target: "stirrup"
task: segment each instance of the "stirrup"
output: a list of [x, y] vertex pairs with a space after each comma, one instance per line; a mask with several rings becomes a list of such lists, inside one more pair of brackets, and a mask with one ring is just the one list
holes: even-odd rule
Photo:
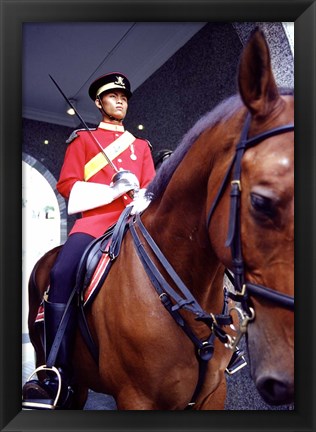
[[55, 410], [61, 393], [62, 382], [61, 375], [59, 371], [55, 366], [49, 367], [44, 365], [37, 368], [27, 379], [26, 383], [30, 381], [33, 376], [38, 372], [42, 370], [53, 372], [56, 374], [58, 381], [58, 387], [55, 399], [42, 399], [22, 400], [22, 409], [25, 410], [39, 409], [39, 410], [43, 409], [50, 410]]
[[244, 352], [238, 349], [240, 348], [236, 347], [236, 351], [234, 351], [231, 359], [227, 367], [226, 368], [226, 372], [228, 375], [232, 375], [246, 366], [247, 366], [247, 361], [246, 361], [244, 356]]

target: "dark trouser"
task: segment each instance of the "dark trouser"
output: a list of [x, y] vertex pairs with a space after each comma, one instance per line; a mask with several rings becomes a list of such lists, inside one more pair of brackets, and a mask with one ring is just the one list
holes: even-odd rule
[[67, 319], [63, 322], [67, 323], [63, 337], [59, 349], [52, 348], [59, 325], [66, 309], [66, 305], [75, 287], [78, 267], [82, 256], [86, 248], [94, 239], [91, 235], [80, 233], [76, 233], [69, 236], [66, 242], [63, 246], [50, 273], [50, 286], [48, 296], [48, 301], [44, 303], [45, 337], [45, 341], [46, 361], [49, 367], [56, 365], [65, 369], [69, 360], [68, 358], [71, 351], [73, 335], [75, 330], [75, 321], [76, 311], [73, 302], [67, 311]]
[[94, 238], [93, 236], [83, 233], [75, 233], [70, 235], [62, 248], [50, 273], [50, 285], [48, 298], [51, 303], [67, 303], [71, 293], [75, 286], [77, 270], [82, 256], [86, 248]]

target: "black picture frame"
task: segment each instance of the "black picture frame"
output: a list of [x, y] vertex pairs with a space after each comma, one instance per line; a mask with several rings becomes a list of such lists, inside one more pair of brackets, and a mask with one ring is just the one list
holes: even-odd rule
[[[314, 1], [295, 0], [291, 1], [224, 0], [194, 1], [161, 1], [51, 0], [1, 0], [1, 130], [0, 161], [1, 165], [0, 240], [1, 251], [0, 272], [1, 283], [0, 296], [1, 319], [0, 356], [0, 431], [121, 431], [180, 431], [184, 432], [221, 431], [316, 431], [316, 423], [313, 411], [315, 404], [315, 313], [315, 268], [315, 171], [315, 76], [316, 6]], [[21, 206], [21, 166], [22, 138], [21, 127], [22, 23], [36, 21], [203, 21], [295, 21], [295, 27], [295, 201], [295, 288], [296, 292], [295, 353], [296, 390], [295, 411], [240, 411], [170, 412], [66, 411], [21, 411]]]

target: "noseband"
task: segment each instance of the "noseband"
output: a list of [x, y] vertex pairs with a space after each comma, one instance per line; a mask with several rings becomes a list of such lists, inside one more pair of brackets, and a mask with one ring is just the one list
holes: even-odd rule
[[294, 131], [294, 124], [290, 124], [271, 129], [267, 131], [250, 138], [248, 138], [248, 134], [251, 120], [250, 114], [248, 114], [241, 135], [240, 140], [236, 147], [235, 155], [227, 171], [221, 186], [210, 209], [207, 219], [207, 226], [209, 226], [213, 213], [226, 187], [231, 172], [233, 169], [231, 184], [229, 225], [227, 238], [225, 246], [230, 247], [231, 251], [234, 278], [229, 278], [234, 286], [235, 293], [230, 292], [228, 295], [236, 301], [240, 302], [245, 313], [244, 317], [251, 317], [254, 313], [253, 309], [249, 307], [249, 296], [259, 297], [276, 305], [292, 311], [294, 311], [294, 297], [284, 294], [258, 284], [254, 284], [245, 281], [244, 267], [244, 263], [242, 255], [240, 222], [241, 170], [241, 166], [242, 158], [246, 150], [271, 137], [289, 132]]

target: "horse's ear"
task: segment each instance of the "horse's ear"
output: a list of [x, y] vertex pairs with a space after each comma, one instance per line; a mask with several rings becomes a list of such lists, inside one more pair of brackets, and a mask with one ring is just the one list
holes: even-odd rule
[[245, 104], [253, 115], [265, 116], [270, 112], [272, 107], [275, 103], [279, 96], [278, 90], [275, 81], [271, 66], [270, 53], [264, 34], [259, 28], [256, 28], [251, 35], [249, 40], [242, 53], [239, 68], [238, 83], [241, 96]]

